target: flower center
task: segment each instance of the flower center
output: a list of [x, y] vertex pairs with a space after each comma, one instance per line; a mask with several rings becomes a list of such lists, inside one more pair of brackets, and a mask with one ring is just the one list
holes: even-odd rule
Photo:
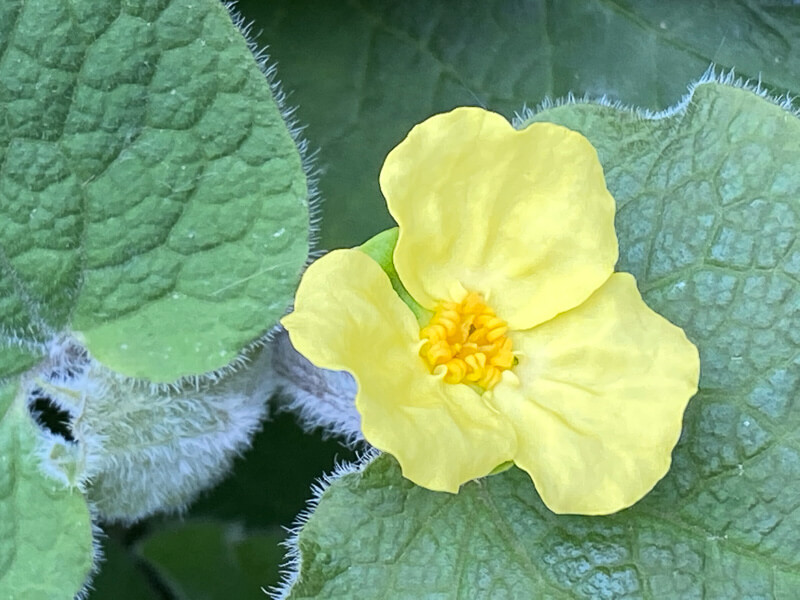
[[473, 383], [488, 391], [499, 382], [503, 372], [513, 366], [512, 341], [506, 335], [508, 328], [506, 323], [495, 315], [494, 311], [487, 305], [480, 294], [471, 292], [460, 302], [443, 302], [437, 308], [429, 324], [420, 331], [420, 339], [425, 341], [420, 350], [420, 356], [426, 361], [432, 372], [445, 367], [444, 380], [449, 383]]

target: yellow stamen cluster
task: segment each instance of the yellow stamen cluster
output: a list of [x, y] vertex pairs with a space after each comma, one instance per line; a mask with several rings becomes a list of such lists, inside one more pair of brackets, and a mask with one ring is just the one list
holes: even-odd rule
[[503, 372], [513, 366], [512, 341], [506, 335], [508, 328], [506, 323], [495, 315], [494, 311], [487, 306], [480, 294], [470, 292], [460, 303], [446, 302], [440, 304], [430, 322], [420, 333], [420, 338], [425, 341], [420, 350], [420, 354], [434, 373], [441, 365], [447, 368], [443, 379], [449, 383], [473, 383], [487, 390], [495, 386], [500, 380]]

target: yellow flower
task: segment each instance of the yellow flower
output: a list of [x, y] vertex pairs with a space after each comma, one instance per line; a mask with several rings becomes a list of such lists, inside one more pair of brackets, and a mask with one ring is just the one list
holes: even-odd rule
[[309, 266], [298, 289], [294, 312], [282, 320], [295, 347], [318, 367], [351, 372], [358, 384], [356, 403], [366, 440], [396, 457], [406, 477], [428, 489], [455, 492], [463, 482], [486, 475], [509, 460], [529, 473], [544, 503], [556, 513], [609, 514], [636, 503], [668, 470], [686, 405], [697, 388], [700, 359], [682, 331], [644, 305], [632, 275], [613, 272], [618, 255], [614, 223], [615, 207], [594, 148], [582, 135], [554, 124], [538, 123], [516, 132], [502, 116], [476, 108], [461, 108], [423, 121], [387, 157], [379, 180], [390, 211], [400, 228], [392, 259], [400, 280], [414, 301], [425, 308], [414, 313], [393, 288], [389, 278], [377, 262], [358, 249], [335, 250]]

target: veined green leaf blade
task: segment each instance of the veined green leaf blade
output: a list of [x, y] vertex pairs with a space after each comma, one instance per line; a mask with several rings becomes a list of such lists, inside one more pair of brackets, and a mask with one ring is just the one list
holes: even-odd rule
[[0, 284], [9, 291], [1, 321], [10, 336], [22, 337], [33, 345], [69, 328], [101, 363], [125, 375], [166, 383], [223, 368], [272, 326], [290, 301], [308, 251], [307, 185], [301, 157], [263, 74], [222, 3], [213, 1], [101, 2], [13, 2], [6, 6], [4, 23], [12, 23], [2, 40], [0, 100], [8, 117], [0, 121]]

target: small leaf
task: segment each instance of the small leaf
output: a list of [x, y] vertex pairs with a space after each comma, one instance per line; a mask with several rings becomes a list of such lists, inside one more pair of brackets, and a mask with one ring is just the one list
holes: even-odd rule
[[593, 104], [571, 104], [543, 111], [532, 118], [563, 124], [585, 134], [597, 149], [618, 208], [616, 224], [620, 243], [620, 269], [634, 273], [649, 305], [681, 327], [700, 350], [702, 369], [699, 394], [690, 402], [670, 472], [649, 495], [633, 507], [609, 517], [556, 516], [545, 509], [527, 475], [516, 469], [465, 485], [457, 496], [425, 491], [404, 480], [393, 458], [383, 455], [361, 471], [338, 478], [322, 493], [318, 506], [296, 539], [301, 563], [295, 584], [284, 591], [287, 598], [514, 598], [530, 596], [560, 598], [793, 598], [800, 587], [800, 511], [797, 499], [800, 489], [800, 412], [794, 401], [800, 394], [800, 180], [800, 119], [790, 111], [748, 90], [709, 81], [696, 86], [688, 101], [656, 119], [632, 111]]
[[150, 583], [143, 569], [138, 568], [128, 551], [116, 539], [109, 538], [103, 542], [103, 559], [99, 573], [92, 582], [92, 589], [89, 593], [88, 600], [157, 600], [161, 598]]
[[200, 597], [209, 600], [222, 600], [265, 597], [261, 590], [277, 582], [282, 551], [279, 545], [285, 534], [280, 530], [269, 532], [249, 532], [238, 526], [214, 522], [189, 522], [156, 533], [147, 538], [140, 544], [138, 552], [155, 570], [178, 599], [193, 600]]
[[0, 598], [18, 598], [28, 600], [71, 600], [90, 572], [93, 560], [91, 523], [88, 509], [81, 493], [65, 486], [65, 475], [50, 467], [51, 475], [43, 473], [42, 461], [52, 459], [47, 453], [60, 447], [56, 445], [47, 447], [41, 433], [28, 412], [24, 396], [18, 393], [18, 385], [6, 384], [0, 387]]

